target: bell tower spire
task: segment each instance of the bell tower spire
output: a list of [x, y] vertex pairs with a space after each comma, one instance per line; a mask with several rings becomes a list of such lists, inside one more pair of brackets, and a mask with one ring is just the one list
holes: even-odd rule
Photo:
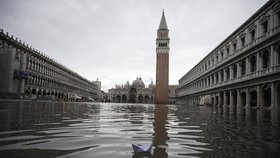
[[156, 63], [156, 82], [155, 103], [158, 104], [168, 104], [169, 84], [169, 40], [170, 42], [169, 35], [169, 30], [167, 26], [166, 18], [165, 17], [164, 11], [163, 9], [162, 14], [162, 15], [157, 33], [156, 46], [157, 44], [156, 51], [157, 56]]

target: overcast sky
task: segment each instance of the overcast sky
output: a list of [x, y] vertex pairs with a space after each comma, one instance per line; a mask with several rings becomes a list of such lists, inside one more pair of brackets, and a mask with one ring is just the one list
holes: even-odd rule
[[169, 84], [178, 84], [178, 80], [244, 22], [263, 5], [268, 1], [266, 0], [0, 0], [0, 28], [58, 61], [67, 67], [83, 76], [91, 81], [98, 78], [102, 83], [102, 90], [106, 91], [117, 84], [121, 84], [127, 81], [131, 82], [138, 77], [142, 77], [146, 86], [153, 80], [155, 83], [156, 32], [158, 28], [163, 8], [164, 9], [170, 36], [170, 53]]

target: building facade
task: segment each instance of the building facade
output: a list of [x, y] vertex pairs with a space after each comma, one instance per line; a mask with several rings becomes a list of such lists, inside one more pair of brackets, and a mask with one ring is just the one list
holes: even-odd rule
[[160, 104], [168, 104], [169, 102], [168, 98], [169, 92], [169, 40], [170, 42], [169, 36], [169, 32], [166, 21], [165, 16], [163, 11], [159, 27], [157, 31], [157, 35], [156, 44], [157, 45], [156, 50], [156, 88], [155, 95], [156, 93], [155, 99], [155, 103]]
[[155, 86], [153, 82], [150, 83], [148, 87], [146, 87], [144, 83], [140, 77], [133, 81], [133, 82], [131, 85], [127, 80], [127, 83], [123, 85], [116, 85], [116, 87], [108, 90], [108, 94], [109, 100], [110, 102], [133, 103], [154, 103], [154, 96]]
[[93, 81], [93, 83], [97, 85], [97, 96], [96, 101], [101, 102], [105, 100], [102, 98], [104, 98], [101, 88], [101, 81], [98, 80], [98, 77], [96, 81]]
[[176, 90], [178, 102], [180, 104], [207, 104], [217, 106], [225, 106], [256, 108], [271, 108], [280, 107], [280, 2], [277, 0], [270, 0], [229, 36], [194, 67], [179, 80], [179, 85]]
[[0, 77], [0, 98], [18, 98], [23, 97], [30, 98], [30, 96], [37, 98], [49, 98], [68, 101], [81, 100], [94, 100], [97, 96], [97, 85], [84, 78], [66, 67], [47, 56], [41, 53], [18, 39], [8, 35], [8, 33], [5, 34], [3, 30], [0, 31], [0, 68], [2, 77]]

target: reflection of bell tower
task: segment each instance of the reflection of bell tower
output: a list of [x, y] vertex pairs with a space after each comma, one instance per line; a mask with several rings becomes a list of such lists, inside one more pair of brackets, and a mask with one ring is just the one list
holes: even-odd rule
[[159, 27], [157, 31], [157, 35], [156, 44], [157, 45], [156, 52], [157, 59], [156, 60], [156, 82], [155, 103], [158, 104], [168, 104], [168, 98], [169, 90], [168, 86], [169, 71], [169, 42], [170, 40], [168, 35], [169, 31], [167, 25], [164, 13], [164, 11], [163, 10]]

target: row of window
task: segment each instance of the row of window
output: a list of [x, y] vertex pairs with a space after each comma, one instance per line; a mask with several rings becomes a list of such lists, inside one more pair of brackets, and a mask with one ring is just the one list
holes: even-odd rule
[[[73, 91], [73, 89], [77, 90], [81, 90], [84, 91], [85, 89], [79, 86], [75, 85], [76, 86], [71, 86], [63, 84], [58, 82], [53, 79], [46, 78], [42, 76], [34, 75], [33, 73], [32, 78], [33, 79], [27, 80], [26, 79], [26, 83], [29, 84], [36, 85], [52, 89], [60, 89], [64, 90]], [[94, 89], [90, 89], [89, 87], [86, 88], [89, 88], [91, 92], [95, 90]]]
[[162, 47], [167, 47], [169, 45], [166, 43], [159, 43], [159, 45], [157, 46]]
[[[240, 76], [242, 76], [248, 74], [253, 73], [257, 71], [266, 69], [272, 66], [271, 55], [272, 55], [268, 48], [262, 52], [257, 53], [250, 56], [235, 63], [204, 78], [197, 81], [192, 84], [189, 85], [182, 89], [185, 90], [190, 91], [194, 90], [198, 90], [202, 88], [206, 88], [212, 85], [213, 85], [227, 81], [238, 77], [238, 72]], [[280, 65], [280, 44], [279, 46], [275, 56], [277, 59], [275, 64]]]
[[[53, 66], [45, 64], [41, 64], [41, 63], [31, 59], [29, 59], [27, 64], [27, 68], [30, 70], [44, 74], [49, 76], [63, 80], [67, 82], [72, 83], [78, 84], [78, 82], [80, 86], [91, 87], [93, 86], [85, 82], [80, 80], [75, 76], [71, 75], [71, 74], [63, 72], [62, 70], [58, 70], [54, 68], [53, 67]], [[68, 76], [72, 76], [71, 78]]]
[[[271, 28], [272, 30], [272, 25], [270, 28], [269, 25], [270, 20], [271, 19], [267, 18], [261, 22], [259, 26], [255, 25], [249, 28], [248, 29], [248, 33], [242, 32], [244, 33], [239, 34], [239, 40], [234, 40], [237, 38], [236, 37], [227, 44], [226, 44], [219, 49], [216, 53], [211, 56], [199, 65], [193, 70], [192, 70], [184, 77], [185, 79], [189, 78], [190, 79], [199, 74], [218, 64], [218, 63], [222, 61], [232, 54], [236, 53], [237, 49], [241, 49], [247, 45], [247, 44], [251, 44], [255, 39], [256, 41], [257, 36], [260, 37], [267, 34], [267, 33]], [[280, 13], [279, 11], [276, 15], [277, 19], [274, 21], [277, 21], [277, 25], [279, 28], [280, 24]], [[258, 36], [257, 32], [261, 32]], [[260, 29], [259, 31], [257, 30]]]

